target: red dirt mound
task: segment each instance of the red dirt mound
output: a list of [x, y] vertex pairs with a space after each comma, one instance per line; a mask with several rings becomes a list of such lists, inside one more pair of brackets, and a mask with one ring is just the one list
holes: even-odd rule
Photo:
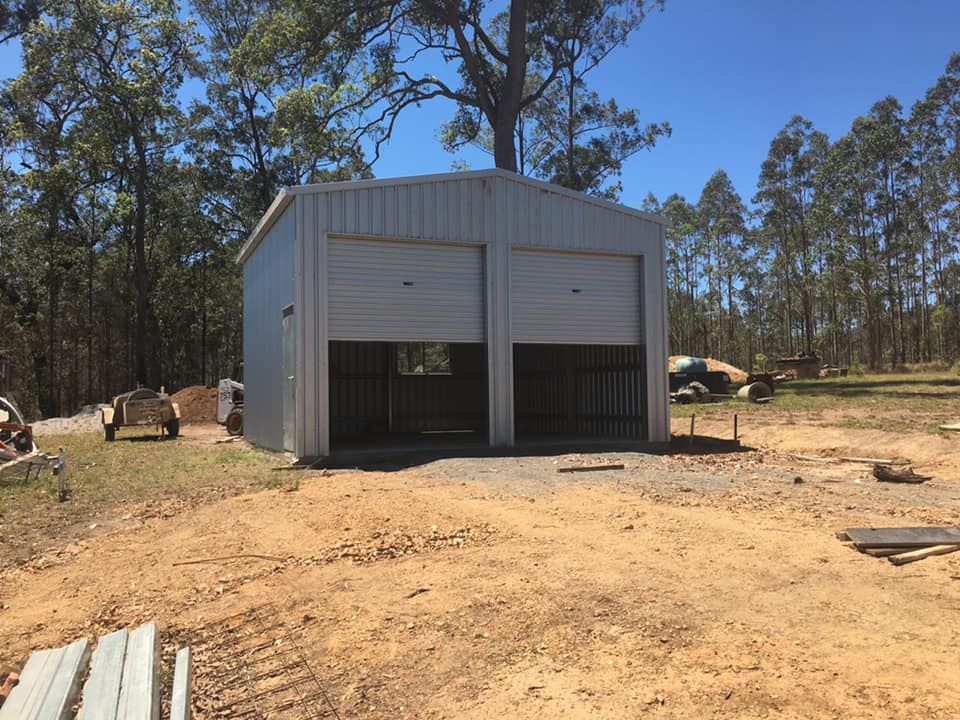
[[217, 417], [217, 404], [218, 392], [216, 388], [208, 388], [201, 386], [190, 386], [179, 391], [171, 396], [172, 400], [179, 405], [182, 423], [206, 423], [215, 422]]

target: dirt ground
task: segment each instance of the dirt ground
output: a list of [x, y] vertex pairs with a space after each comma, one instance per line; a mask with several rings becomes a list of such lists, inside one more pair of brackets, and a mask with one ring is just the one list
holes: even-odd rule
[[[397, 471], [287, 471], [282, 489], [256, 492], [162, 513], [135, 505], [114, 508], [111, 521], [0, 575], [0, 671], [18, 666], [31, 650], [155, 618], [171, 637], [189, 637], [199, 625], [269, 602], [272, 616], [294, 633], [342, 718], [956, 718], [960, 712], [957, 660], [960, 553], [900, 567], [849, 550], [833, 534], [844, 527], [959, 523], [960, 479], [942, 464], [935, 480], [920, 487], [873, 483], [864, 465], [799, 463], [788, 456], [790, 439], [763, 432], [767, 448], [727, 454], [618, 454], [442, 460]], [[879, 444], [848, 435], [823, 448], [900, 452], [892, 436]], [[623, 471], [558, 474], [557, 466], [622, 461]], [[281, 559], [248, 558], [179, 566], [173, 563], [245, 553]], [[196, 667], [201, 696], [209, 667]], [[746, 424], [747, 442], [764, 428]], [[210, 718], [200, 701], [197, 718]]]

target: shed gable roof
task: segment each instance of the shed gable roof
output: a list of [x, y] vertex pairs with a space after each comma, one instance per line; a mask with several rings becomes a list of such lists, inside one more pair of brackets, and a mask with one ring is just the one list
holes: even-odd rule
[[281, 189], [242, 247], [238, 255], [238, 262], [243, 263], [250, 255], [276, 220], [290, 204], [296, 196], [332, 192], [425, 183], [439, 183], [456, 182], [467, 179], [488, 178], [501, 182], [516, 183], [532, 187], [561, 196], [570, 201], [597, 206], [611, 212], [620, 213], [662, 225], [668, 224], [664, 218], [623, 205], [591, 196], [550, 183], [538, 180], [497, 168], [482, 170], [390, 178], [311, 184], [287, 187]]

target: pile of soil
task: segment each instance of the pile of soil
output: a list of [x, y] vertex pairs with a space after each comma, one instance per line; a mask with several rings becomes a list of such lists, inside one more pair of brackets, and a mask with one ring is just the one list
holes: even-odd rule
[[[708, 370], [712, 372], [726, 372], [729, 376], [732, 383], [746, 383], [748, 373], [734, 366], [712, 358], [703, 358], [707, 365]], [[669, 371], [673, 373], [676, 369], [676, 361], [689, 356], [680, 355], [669, 357]]]
[[217, 416], [217, 406], [218, 392], [217, 388], [209, 388], [202, 386], [190, 386], [179, 391], [171, 396], [172, 401], [179, 405], [181, 417], [181, 423], [207, 423], [216, 422]]

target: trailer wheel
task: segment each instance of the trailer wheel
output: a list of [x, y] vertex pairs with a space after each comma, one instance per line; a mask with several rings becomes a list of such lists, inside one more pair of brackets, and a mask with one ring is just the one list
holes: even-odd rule
[[104, 438], [106, 442], [111, 442], [115, 440], [115, 436], [116, 428], [111, 422], [110, 424], [104, 424]]
[[178, 437], [179, 433], [180, 422], [178, 418], [175, 418], [168, 421], [165, 425], [166, 430], [169, 438], [173, 439]]
[[234, 436], [242, 435], [243, 431], [243, 415], [242, 410], [236, 409], [230, 412], [227, 416], [224, 424], [229, 435]]

